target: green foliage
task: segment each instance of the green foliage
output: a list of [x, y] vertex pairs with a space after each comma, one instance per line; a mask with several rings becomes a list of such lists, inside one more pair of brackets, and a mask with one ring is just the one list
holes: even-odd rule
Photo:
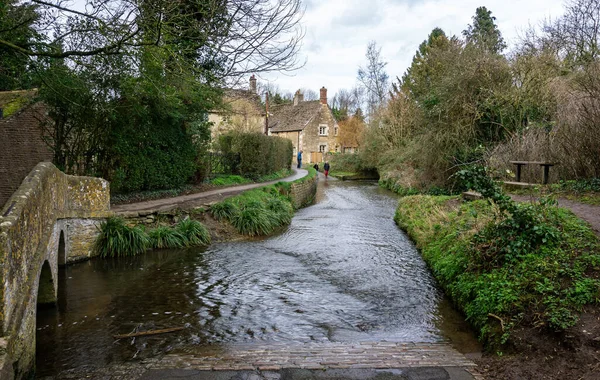
[[197, 221], [188, 218], [181, 221], [177, 224], [176, 229], [183, 237], [183, 245], [187, 247], [194, 246], [209, 245], [211, 242], [211, 237], [209, 232], [204, 225]]
[[290, 224], [294, 212], [293, 207], [289, 199], [281, 194], [282, 190], [286, 187], [280, 183], [277, 184], [246, 192], [238, 196], [230, 198], [211, 207], [211, 213], [216, 219], [229, 221], [240, 233], [251, 236], [262, 235], [267, 235], [273, 232], [277, 228]]
[[463, 35], [465, 36], [467, 43], [472, 44], [476, 47], [495, 54], [501, 53], [506, 47], [506, 45], [500, 31], [495, 23], [496, 18], [490, 15], [492, 12], [485, 7], [477, 7], [475, 16], [473, 16], [473, 24], [469, 25], [467, 29], [463, 31]]
[[[7, 41], [20, 48], [29, 47], [39, 41], [42, 38], [33, 26], [40, 17], [35, 11], [36, 7], [31, 4], [27, 4], [14, 0], [3, 0], [0, 4], [0, 40]], [[0, 44], [0, 91], [5, 91], [29, 88], [34, 83], [32, 73], [29, 69], [30, 62], [27, 56], [3, 44]]]
[[542, 200], [539, 205], [515, 203], [490, 176], [486, 167], [476, 166], [457, 172], [456, 176], [462, 180], [468, 188], [478, 191], [486, 198], [494, 202], [500, 211], [497, 222], [489, 225], [474, 237], [474, 243], [479, 247], [478, 251], [482, 257], [482, 261], [491, 266], [501, 266], [505, 263], [521, 259], [530, 253], [536, 251], [542, 247], [553, 247], [557, 245], [560, 234], [553, 220], [548, 220], [548, 207], [557, 204], [551, 200]]
[[[531, 248], [530, 238], [501, 226], [505, 217], [499, 217], [497, 206], [484, 200], [456, 205], [457, 198], [421, 196], [401, 198], [395, 218], [396, 222], [415, 240], [438, 282], [475, 327], [480, 331], [481, 338], [491, 345], [507, 342], [514, 327], [545, 327], [551, 330], [563, 330], [575, 323], [583, 306], [598, 301], [600, 286], [597, 274], [600, 269], [600, 260], [598, 240], [588, 226], [567, 210], [545, 205], [522, 206], [535, 209], [539, 217], [538, 228], [558, 235]], [[516, 251], [507, 249], [502, 261], [490, 262], [488, 246], [506, 244], [511, 240], [530, 246], [529, 251], [513, 245]], [[497, 318], [503, 320], [503, 331]]]
[[430, 195], [437, 196], [448, 195], [452, 195], [454, 192], [447, 189], [435, 186], [432, 186], [427, 189], [423, 190], [412, 187], [408, 187], [402, 186], [402, 184], [394, 178], [389, 177], [391, 178], [381, 179], [378, 182], [380, 187], [390, 190], [397, 194], [401, 196], [409, 196], [422, 194], [423, 195]]
[[339, 154], [334, 154], [329, 157], [329, 161], [332, 169], [331, 172], [345, 172], [358, 173], [371, 172], [376, 170], [374, 162], [369, 162], [364, 160], [364, 156], [358, 154], [350, 153], [337, 153]]
[[233, 202], [230, 197], [230, 199], [217, 203], [211, 206], [210, 211], [213, 216], [218, 220], [232, 220], [233, 216], [239, 213], [239, 209], [236, 203]]
[[160, 226], [153, 229], [148, 232], [152, 248], [157, 248], [161, 249], [166, 248], [181, 248], [185, 246], [185, 237], [179, 230], [175, 229], [165, 226]]
[[159, 226], [150, 230], [147, 232], [142, 228], [138, 226], [134, 227], [128, 227], [122, 218], [109, 218], [100, 225], [100, 234], [95, 242], [94, 248], [100, 257], [116, 257], [137, 255], [142, 253], [149, 249], [154, 248], [162, 249], [167, 248], [179, 248], [196, 246], [209, 245], [211, 241], [210, 233], [200, 222], [189, 219], [184, 220], [180, 222], [175, 226]]
[[230, 133], [219, 137], [218, 148], [221, 153], [228, 156], [234, 154], [239, 155], [240, 161], [235, 174], [239, 174], [245, 177], [255, 180], [263, 176], [268, 175], [290, 168], [293, 154], [293, 148], [291, 142], [287, 139], [276, 137], [268, 136], [258, 133]]
[[220, 186], [228, 186], [233, 185], [250, 183], [252, 181], [248, 179], [238, 175], [228, 175], [226, 176], [220, 176], [213, 179], [209, 182], [212, 184]]
[[142, 253], [149, 248], [151, 243], [149, 237], [141, 227], [130, 227], [126, 225], [123, 219], [111, 217], [100, 224], [100, 233], [95, 243], [94, 249], [100, 257], [113, 257], [130, 256]]
[[557, 184], [551, 185], [551, 188], [559, 190], [570, 191], [577, 193], [596, 192], [600, 193], [600, 178], [588, 178], [590, 179], [571, 180], [565, 181], [561, 181]]

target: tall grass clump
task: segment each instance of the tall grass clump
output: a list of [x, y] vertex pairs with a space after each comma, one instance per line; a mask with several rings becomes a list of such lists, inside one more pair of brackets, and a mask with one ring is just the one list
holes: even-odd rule
[[241, 233], [249, 236], [266, 235], [272, 232], [275, 227], [270, 215], [264, 207], [265, 206], [250, 205], [240, 210], [240, 212], [233, 217], [231, 221], [232, 225]]
[[236, 229], [239, 233], [250, 236], [265, 235], [272, 233], [277, 228], [286, 225], [290, 223], [293, 215], [293, 207], [290, 200], [280, 194], [280, 188], [277, 186], [269, 186], [246, 192], [240, 195], [219, 203], [212, 206], [211, 211], [212, 215], [219, 220], [225, 220], [230, 222]]
[[211, 242], [211, 237], [209, 232], [204, 225], [197, 221], [190, 219], [185, 219], [177, 224], [176, 229], [183, 237], [185, 246], [192, 246], [209, 245]]
[[277, 226], [287, 225], [291, 222], [294, 212], [292, 204], [288, 201], [281, 197], [270, 197], [267, 201], [265, 206], [268, 211], [270, 211], [272, 219]]
[[239, 208], [232, 200], [226, 200], [212, 205], [210, 211], [214, 218], [220, 221], [227, 220], [231, 220], [231, 218], [239, 212]]
[[186, 237], [178, 230], [170, 227], [164, 226], [159, 226], [149, 231], [148, 235], [150, 239], [151, 247], [160, 249], [167, 248], [181, 248], [185, 246], [187, 241]]
[[96, 240], [94, 248], [97, 253], [100, 257], [111, 257], [132, 256], [142, 253], [148, 249], [151, 245], [150, 239], [143, 229], [139, 227], [130, 227], [126, 225], [123, 219], [112, 217], [100, 224], [100, 234]]

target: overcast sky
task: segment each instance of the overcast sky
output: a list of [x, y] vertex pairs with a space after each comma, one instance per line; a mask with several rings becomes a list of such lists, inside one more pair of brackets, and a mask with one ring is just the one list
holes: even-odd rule
[[387, 63], [387, 71], [391, 79], [402, 75], [410, 63], [418, 46], [435, 27], [440, 27], [449, 35], [459, 35], [470, 23], [477, 7], [486, 6], [492, 13], [509, 47], [514, 45], [528, 25], [538, 25], [543, 19], [559, 17], [563, 12], [563, 0], [304, 0], [306, 10], [302, 23], [306, 32], [299, 58], [307, 63], [292, 76], [274, 73], [259, 77], [260, 81], [268, 80], [279, 86], [281, 90], [293, 92], [299, 88], [309, 88], [316, 91], [324, 85], [328, 90], [328, 98], [332, 97], [341, 88], [350, 88], [355, 85], [358, 67], [366, 64], [365, 54], [368, 42], [374, 40], [381, 49], [382, 56]]

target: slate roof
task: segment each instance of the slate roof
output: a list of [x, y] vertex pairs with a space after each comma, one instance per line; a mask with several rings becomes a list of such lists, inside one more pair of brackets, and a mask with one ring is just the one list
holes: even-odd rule
[[317, 115], [321, 108], [321, 103], [319, 99], [314, 101], [304, 101], [295, 106], [292, 104], [287, 104], [270, 107], [269, 126], [271, 132], [281, 132], [298, 131], [303, 130], [312, 119]]
[[210, 111], [213, 113], [223, 113], [236, 112], [235, 107], [232, 107], [235, 109], [230, 109], [233, 102], [239, 100], [246, 100], [251, 107], [254, 112], [259, 115], [264, 115], [265, 112], [262, 105], [261, 100], [259, 95], [253, 92], [248, 90], [236, 89], [224, 89], [223, 103], [224, 109], [217, 109]]

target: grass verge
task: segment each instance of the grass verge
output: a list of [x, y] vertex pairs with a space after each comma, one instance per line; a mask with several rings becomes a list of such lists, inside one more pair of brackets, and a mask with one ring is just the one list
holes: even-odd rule
[[[507, 229], [514, 221], [511, 215], [501, 213], [498, 206], [485, 200], [463, 203], [456, 197], [418, 195], [401, 198], [395, 217], [397, 224], [407, 232], [415, 242], [440, 285], [479, 333], [481, 339], [490, 349], [509, 341], [512, 331], [518, 327], [540, 328], [548, 332], [562, 331], [576, 323], [584, 305], [598, 303], [600, 296], [600, 254], [598, 240], [588, 225], [567, 210], [545, 204], [517, 205], [536, 216], [536, 223], [526, 236], [520, 236], [517, 231], [523, 228]], [[540, 240], [533, 244], [531, 235], [541, 229]]]

